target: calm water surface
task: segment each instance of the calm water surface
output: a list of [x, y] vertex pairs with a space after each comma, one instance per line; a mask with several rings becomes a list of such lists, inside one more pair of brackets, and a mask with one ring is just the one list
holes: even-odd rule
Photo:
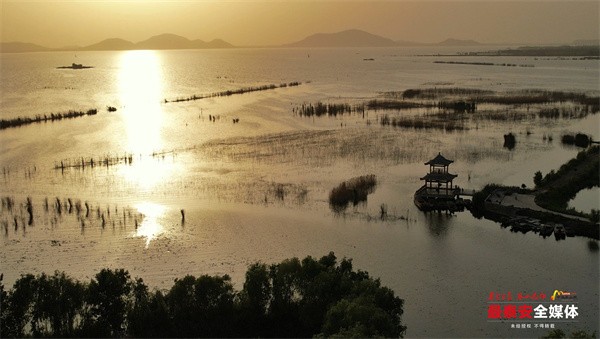
[[[321, 256], [330, 252], [353, 258], [356, 267], [370, 272], [406, 300], [403, 321], [408, 327], [407, 336], [541, 336], [545, 330], [513, 330], [508, 323], [487, 323], [487, 298], [490, 292], [551, 292], [556, 289], [578, 292], [579, 320], [564, 327], [598, 331], [598, 252], [590, 249], [587, 238], [570, 238], [559, 242], [533, 234], [512, 233], [493, 222], [473, 218], [467, 211], [451, 216], [419, 213], [411, 199], [428, 167], [422, 164], [440, 152], [456, 162], [451, 166], [460, 187], [477, 189], [490, 182], [532, 186], [534, 171], [549, 172], [576, 155], [577, 149], [560, 145], [560, 134], [583, 132], [600, 139], [598, 115], [576, 120], [499, 122], [481, 121], [467, 131], [455, 132], [401, 130], [381, 126], [376, 122], [383, 113], [316, 119], [294, 116], [293, 106], [313, 102], [358, 102], [378, 96], [382, 92], [434, 86], [482, 88], [503, 91], [534, 89], [577, 91], [600, 94], [598, 60], [539, 60], [532, 58], [495, 58], [493, 62], [535, 65], [531, 68], [434, 64], [440, 57], [417, 57], [456, 51], [424, 49], [248, 49], [244, 50], [99, 52], [0, 54], [0, 117], [7, 118], [98, 107], [99, 115], [52, 123], [37, 124], [0, 131], [2, 178], [1, 195], [14, 197], [20, 205], [28, 195], [34, 200], [35, 224], [14, 230], [13, 215], [22, 224], [23, 208], [2, 212], [0, 221], [11, 224], [3, 231], [0, 260], [8, 285], [21, 274], [63, 270], [77, 278], [88, 279], [103, 267], [123, 267], [155, 288], [169, 288], [174, 278], [189, 274], [229, 274], [240, 289], [247, 266], [255, 261], [274, 262], [293, 256]], [[342, 216], [331, 212], [327, 203], [328, 192], [343, 180], [369, 173], [377, 174], [378, 185], [367, 204], [349, 208]], [[302, 86], [188, 102], [164, 104], [164, 100], [237, 88], [301, 80]], [[117, 157], [132, 154], [132, 163], [81, 169], [54, 169], [56, 164], [90, 158]], [[44, 208], [44, 199], [58, 199], [91, 203], [91, 215], [85, 218]], [[502, 135], [510, 131], [517, 135], [517, 147], [512, 151], [502, 148]], [[59, 70], [54, 67], [74, 62], [96, 66], [88, 70]], [[377, 218], [380, 205], [385, 203], [392, 218], [384, 222]], [[180, 209], [186, 209], [185, 223], [181, 222]], [[117, 107], [117, 112], [106, 112], [107, 105]], [[220, 117], [213, 123], [208, 116]]]
[[596, 187], [595, 188], [585, 189], [577, 193], [577, 195], [569, 202], [569, 206], [581, 211], [588, 213], [593, 209], [598, 209], [600, 206], [600, 189]]

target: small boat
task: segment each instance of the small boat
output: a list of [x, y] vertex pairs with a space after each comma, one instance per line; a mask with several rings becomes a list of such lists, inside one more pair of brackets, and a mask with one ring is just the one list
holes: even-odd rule
[[518, 221], [511, 227], [511, 231], [514, 232], [520, 232], [524, 234], [525, 234], [531, 230], [531, 227], [529, 223], [525, 221]]
[[553, 233], [554, 229], [554, 225], [550, 224], [542, 224], [541, 227], [539, 234], [544, 237], [549, 236]]
[[564, 239], [566, 238], [566, 234], [565, 229], [563, 225], [557, 224], [554, 228], [554, 233], [556, 240]]
[[542, 225], [541, 224], [539, 220], [535, 219], [531, 219], [530, 222], [531, 230], [535, 233], [539, 233], [541, 230]]

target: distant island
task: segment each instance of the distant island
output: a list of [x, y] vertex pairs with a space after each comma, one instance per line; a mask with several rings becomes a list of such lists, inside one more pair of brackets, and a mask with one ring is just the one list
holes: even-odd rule
[[69, 66], [60, 66], [56, 68], [59, 69], [77, 69], [75, 70], [82, 69], [89, 69], [94, 67], [92, 66], [86, 66], [82, 64], [71, 63], [73, 64]]
[[136, 43], [118, 38], [110, 38], [94, 44], [82, 47], [74, 46], [59, 48], [54, 49], [30, 43], [16, 42], [0, 43], [0, 53], [7, 53], [45, 52], [54, 51], [94, 51], [117, 50], [144, 50], [148, 49], [155, 50], [182, 49], [212, 49], [231, 48], [236, 47], [231, 44], [221, 39], [215, 39], [209, 42], [198, 39], [194, 40], [190, 40], [184, 37], [173, 34], [161, 34]]

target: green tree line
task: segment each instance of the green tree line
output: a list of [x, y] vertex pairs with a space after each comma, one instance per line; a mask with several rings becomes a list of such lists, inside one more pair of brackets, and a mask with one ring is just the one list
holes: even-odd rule
[[81, 282], [60, 272], [49, 275], [22, 275], [7, 292], [0, 282], [0, 337], [221, 337], [307, 337], [318, 336], [403, 337], [406, 327], [401, 324], [404, 301], [366, 272], [353, 270], [352, 260], [344, 258], [339, 262], [332, 251], [318, 260], [309, 256], [301, 260], [294, 258], [270, 265], [255, 263], [248, 268], [242, 290], [235, 291], [229, 275], [196, 277], [189, 275], [175, 280], [170, 289], [151, 291], [142, 279], [133, 279], [125, 269], [102, 269], [90, 282]]

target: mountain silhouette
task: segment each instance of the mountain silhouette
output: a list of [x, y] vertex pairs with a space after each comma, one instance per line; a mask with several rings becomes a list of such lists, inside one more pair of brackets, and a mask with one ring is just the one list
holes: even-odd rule
[[35, 52], [48, 51], [93, 51], [116, 50], [138, 50], [145, 49], [156, 50], [179, 49], [210, 49], [233, 48], [233, 45], [221, 39], [215, 39], [209, 42], [198, 39], [194, 40], [190, 40], [184, 37], [173, 34], [160, 34], [136, 43], [119, 38], [112, 38], [106, 39], [94, 44], [82, 47], [77, 46], [73, 46], [58, 48], [50, 48], [30, 43], [18, 42], [0, 43], [0, 52], [5, 53]]
[[480, 45], [482, 44], [478, 42], [473, 40], [469, 40], [451, 39], [447, 39], [443, 41], [436, 44], [436, 45], [441, 46], [473, 46]]
[[319, 33], [311, 35], [300, 41], [285, 45], [287, 47], [388, 47], [397, 46], [397, 43], [390, 39], [386, 38], [363, 31], [355, 29], [334, 33]]
[[162, 35], [153, 36], [146, 40], [136, 43], [135, 46], [136, 49], [187, 49], [193, 48], [192, 41], [184, 37], [173, 34], [160, 34]]
[[31, 43], [17, 42], [7, 42], [5, 43], [0, 43], [0, 53], [17, 53], [34, 52], [38, 52], [49, 51], [52, 49], [42, 46]]
[[218, 48], [229, 48], [234, 47], [233, 45], [220, 39], [215, 39], [210, 42], [206, 42], [200, 39], [190, 40], [184, 37], [173, 34], [161, 34], [135, 44], [135, 49], [151, 49], [155, 50], [174, 49], [195, 49]]
[[81, 50], [99, 51], [100, 50], [127, 50], [134, 49], [135, 44], [129, 41], [123, 39], [117, 38], [111, 38], [102, 41], [98, 43], [81, 48]]
[[311, 35], [300, 41], [284, 45], [284, 47], [373, 47], [416, 46], [469, 46], [482, 45], [478, 41], [468, 40], [448, 39], [438, 43], [422, 43], [407, 41], [396, 41], [360, 30], [355, 29], [334, 33], [319, 33]]
[[235, 46], [221, 39], [213, 39], [212, 41], [205, 43], [206, 45], [205, 49], [206, 48], [215, 48], [213, 49], [222, 48], [231, 48], [235, 47]]

